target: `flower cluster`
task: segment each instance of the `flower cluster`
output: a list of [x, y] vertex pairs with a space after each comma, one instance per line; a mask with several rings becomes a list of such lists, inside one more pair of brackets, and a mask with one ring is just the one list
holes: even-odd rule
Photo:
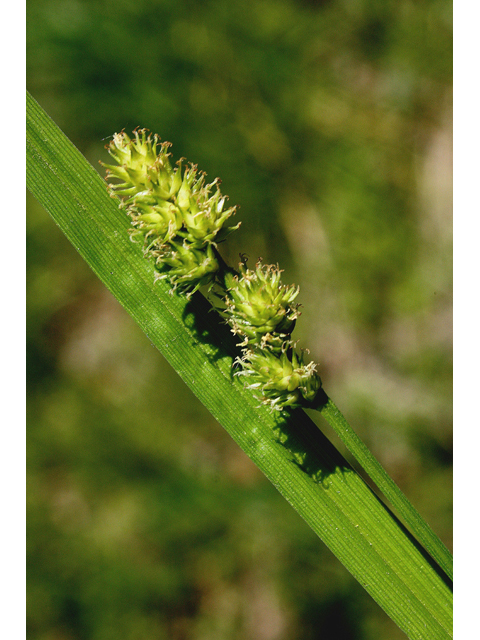
[[294, 303], [300, 288], [281, 284], [281, 272], [278, 266], [264, 265], [259, 261], [253, 271], [248, 269], [244, 258], [239, 266], [239, 273], [228, 272], [225, 276], [225, 308], [222, 314], [227, 320], [233, 333], [242, 339], [239, 346], [243, 347], [243, 356], [235, 361], [242, 368], [237, 374], [248, 378], [247, 388], [261, 390], [263, 403], [277, 410], [305, 405], [312, 401], [321, 386], [320, 379], [316, 372], [316, 365], [312, 362], [306, 365], [303, 360], [303, 353], [297, 355], [291, 336], [296, 320], [299, 315], [298, 305]]
[[131, 238], [142, 240], [145, 256], [153, 256], [158, 279], [167, 279], [172, 287], [190, 296], [202, 286], [216, 284], [222, 303], [221, 313], [234, 334], [241, 338], [242, 356], [235, 361], [242, 368], [236, 373], [247, 378], [247, 387], [262, 392], [262, 401], [273, 409], [282, 410], [288, 407], [308, 406], [322, 385], [314, 363], [304, 364], [303, 353], [297, 354], [291, 337], [299, 312], [295, 301], [299, 291], [298, 287], [282, 285], [279, 266], [264, 265], [259, 261], [253, 270], [248, 269], [243, 257], [238, 272], [226, 266], [217, 251], [217, 244], [240, 225], [227, 227], [226, 223], [235, 212], [235, 207], [225, 208], [226, 197], [221, 194], [218, 179], [210, 184], [206, 183], [204, 174], [191, 164], [182, 169], [183, 158], [172, 167], [168, 142], [160, 143], [158, 136], [147, 134], [146, 130], [135, 130], [132, 138], [123, 132], [114, 135], [107, 149], [117, 165], [105, 165], [108, 179], [114, 178], [119, 182], [107, 185], [111, 195], [120, 197], [132, 221]]
[[290, 342], [285, 342], [280, 353], [275, 353], [267, 349], [245, 349], [243, 357], [236, 361], [243, 368], [236, 374], [248, 376], [249, 383], [246, 388], [261, 390], [263, 396], [262, 401], [273, 409], [283, 410], [287, 407], [295, 408], [312, 402], [321, 386], [321, 382], [316, 370], [314, 361], [304, 365], [303, 354], [297, 354]]
[[227, 273], [225, 277], [226, 292], [225, 301], [226, 307], [224, 315], [231, 326], [233, 333], [244, 337], [243, 345], [251, 343], [272, 348], [277, 350], [281, 349], [282, 342], [289, 336], [294, 327], [296, 319], [299, 314], [297, 305], [293, 303], [299, 292], [299, 288], [294, 286], [289, 287], [282, 284], [280, 276], [281, 272], [278, 266], [257, 264], [255, 270], [249, 270], [246, 266], [246, 261], [244, 258], [239, 266], [239, 274]]
[[218, 179], [207, 185], [204, 173], [198, 171], [196, 165], [191, 164], [183, 171], [181, 159], [173, 168], [168, 150], [171, 145], [167, 142], [160, 143], [157, 135], [147, 135], [146, 130], [136, 130], [132, 139], [124, 132], [116, 133], [107, 148], [117, 165], [106, 165], [107, 179], [115, 178], [120, 182], [108, 185], [112, 196], [119, 195], [132, 220], [132, 239], [143, 240], [145, 252], [154, 257], [159, 278], [167, 278], [173, 288], [191, 294], [203, 285], [212, 283], [219, 268], [216, 252], [216, 245], [238, 226], [226, 227], [225, 223], [235, 212], [235, 207], [225, 208], [226, 197], [221, 194]]

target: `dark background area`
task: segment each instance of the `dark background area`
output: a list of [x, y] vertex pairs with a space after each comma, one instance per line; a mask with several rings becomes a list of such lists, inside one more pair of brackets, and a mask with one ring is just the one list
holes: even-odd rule
[[[240, 252], [281, 265], [286, 283], [299, 283], [302, 312], [294, 334], [317, 362], [326, 390], [436, 532], [451, 548], [452, 337], [451, 4], [445, 1], [221, 0], [200, 2], [156, 0], [34, 0], [27, 7], [27, 88], [94, 166], [106, 159], [105, 139], [123, 128], [146, 127], [172, 143], [174, 160], [184, 156], [207, 172], [209, 180], [219, 176], [242, 225], [221, 248], [225, 259], [234, 265]], [[37, 640], [234, 640], [372, 640], [404, 637], [200, 404], [89, 269], [41, 207], [29, 195], [27, 248], [28, 334], [28, 637]], [[336, 442], [328, 427], [314, 415], [321, 428]]]

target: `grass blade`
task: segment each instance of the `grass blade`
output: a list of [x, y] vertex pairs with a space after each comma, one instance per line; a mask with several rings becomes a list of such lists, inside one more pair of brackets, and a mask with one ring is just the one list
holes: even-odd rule
[[450, 552], [436, 535], [374, 456], [348, 423], [345, 418], [331, 399], [326, 397], [326, 401], [320, 404], [317, 409], [338, 435], [358, 462], [384, 495], [402, 516], [404, 521], [420, 542], [449, 577], [453, 580], [453, 558]]

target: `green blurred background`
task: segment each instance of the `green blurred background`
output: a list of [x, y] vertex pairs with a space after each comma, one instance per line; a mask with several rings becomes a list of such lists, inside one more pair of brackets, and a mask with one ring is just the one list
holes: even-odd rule
[[[282, 265], [285, 282], [301, 285], [302, 314], [295, 333], [318, 363], [325, 388], [437, 533], [451, 547], [451, 444], [452, 432], [451, 281], [451, 4], [445, 0], [208, 0], [204, 2], [153, 0], [30, 0], [27, 17], [28, 89], [95, 167], [107, 158], [104, 139], [123, 128], [146, 127], [173, 143], [174, 160], [184, 155], [214, 178], [219, 175], [243, 225], [222, 247], [223, 256], [233, 265], [240, 252]], [[372, 640], [404, 637], [194, 397], [77, 254], [33, 197], [28, 199], [28, 637], [37, 640], [251, 640]]]

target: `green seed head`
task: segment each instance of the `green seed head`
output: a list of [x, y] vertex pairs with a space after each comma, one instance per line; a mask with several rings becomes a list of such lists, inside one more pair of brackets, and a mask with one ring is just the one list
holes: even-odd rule
[[194, 248], [186, 242], [172, 241], [153, 253], [156, 258], [157, 279], [167, 279], [172, 285], [172, 291], [176, 290], [186, 293], [189, 297], [202, 286], [212, 284], [219, 265], [212, 245], [208, 245], [202, 249]]
[[[146, 191], [166, 200], [180, 189], [181, 179], [179, 168], [172, 169], [169, 159], [168, 149], [171, 145], [167, 141], [159, 145], [159, 139], [157, 135], [147, 135], [146, 129], [134, 131], [134, 137], [130, 138], [125, 132], [116, 133], [107, 148], [112, 157], [119, 165], [104, 165], [107, 169], [107, 178], [113, 177], [119, 180], [119, 184], [109, 184], [110, 192], [126, 199], [128, 205], [136, 196]], [[160, 145], [160, 149], [157, 155], [157, 149]]]
[[133, 237], [144, 236], [146, 247], [159, 246], [177, 237], [186, 240], [189, 245], [199, 249], [209, 243], [215, 244], [223, 240], [228, 234], [239, 226], [226, 227], [225, 223], [235, 212], [235, 207], [225, 209], [226, 196], [221, 195], [218, 179], [210, 184], [205, 184], [205, 174], [198, 171], [196, 165], [191, 165], [183, 171], [181, 158], [173, 168], [168, 150], [171, 145], [167, 142], [160, 143], [157, 135], [147, 135], [146, 130], [136, 130], [132, 139], [125, 132], [115, 134], [107, 149], [119, 166], [107, 165], [107, 178], [116, 178], [120, 183], [109, 185], [110, 193], [121, 197], [133, 221]]
[[180, 234], [194, 245], [201, 245], [207, 242], [216, 243], [222, 240], [232, 231], [238, 228], [239, 224], [233, 227], [224, 227], [225, 223], [236, 211], [236, 207], [223, 209], [227, 198], [221, 194], [218, 179], [210, 184], [205, 184], [205, 174], [197, 171], [197, 167], [191, 164], [184, 174], [183, 181], [176, 198], [176, 202], [183, 218], [184, 228]]
[[168, 201], [159, 199], [145, 197], [137, 200], [134, 206], [129, 207], [128, 212], [132, 219], [133, 230], [131, 234], [133, 238], [141, 237], [144, 239], [145, 249], [148, 250], [152, 247], [160, 247], [175, 237], [181, 228], [182, 222], [178, 208]]
[[226, 308], [223, 313], [234, 333], [242, 337], [244, 345], [252, 343], [264, 347], [280, 349], [282, 344], [292, 331], [299, 313], [298, 308], [294, 301], [299, 291], [299, 287], [283, 285], [281, 281], [281, 272], [279, 268], [272, 265], [263, 265], [258, 261], [255, 270], [247, 269], [245, 259], [239, 266], [239, 274], [227, 273], [225, 280], [227, 291], [225, 302]]
[[305, 365], [303, 361], [303, 354], [298, 355], [286, 342], [284, 348], [278, 355], [269, 350], [245, 350], [243, 359], [237, 359], [237, 363], [241, 364], [242, 370], [236, 374], [247, 376], [249, 383], [246, 388], [257, 389], [262, 392], [262, 403], [269, 405], [272, 409], [281, 410], [287, 407], [293, 408], [308, 405], [314, 398], [321, 386], [321, 381], [316, 371], [316, 366], [314, 362]]
[[234, 333], [242, 337], [243, 357], [236, 361], [243, 368], [236, 374], [248, 377], [248, 388], [261, 390], [262, 402], [277, 410], [309, 405], [322, 385], [313, 363], [303, 364], [303, 354], [297, 355], [290, 339], [299, 311], [295, 300], [299, 291], [298, 287], [282, 285], [279, 266], [256, 264], [255, 270], [248, 270], [245, 258], [240, 264], [238, 273], [223, 265], [221, 275], [216, 245], [238, 226], [227, 227], [226, 222], [235, 212], [235, 207], [225, 208], [227, 198], [221, 194], [218, 179], [206, 185], [205, 175], [192, 163], [183, 171], [181, 159], [172, 167], [168, 151], [170, 142], [160, 143], [158, 136], [149, 134], [144, 130], [135, 130], [132, 138], [124, 132], [114, 135], [107, 149], [117, 165], [105, 165], [108, 178], [115, 178], [119, 183], [107, 185], [111, 195], [120, 197], [132, 220], [131, 236], [143, 240], [145, 255], [155, 258], [156, 279], [166, 279], [173, 289], [190, 296], [202, 286], [217, 283], [225, 292], [223, 315]]

